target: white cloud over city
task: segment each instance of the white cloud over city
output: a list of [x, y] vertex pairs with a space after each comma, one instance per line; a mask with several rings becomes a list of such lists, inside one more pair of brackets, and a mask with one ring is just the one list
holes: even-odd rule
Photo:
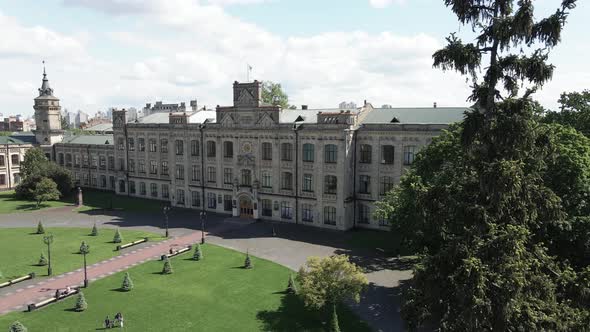
[[[0, 12], [0, 24], [5, 40], [0, 46], [0, 63], [10, 78], [0, 85], [0, 96], [16, 107], [23, 105], [17, 112], [31, 114], [30, 103], [40, 82], [40, 59], [47, 59], [50, 80], [63, 105], [71, 110], [82, 109], [91, 113], [111, 107], [137, 107], [162, 99], [166, 102], [179, 102], [197, 98], [200, 105], [214, 106], [231, 102], [231, 82], [245, 80], [247, 63], [253, 66], [252, 78], [282, 82], [293, 104], [307, 104], [311, 107], [335, 107], [341, 101], [353, 101], [361, 104], [365, 99], [377, 105], [390, 104], [397, 106], [429, 106], [435, 101], [442, 106], [465, 106], [469, 90], [463, 78], [453, 73], [445, 73], [432, 68], [431, 54], [442, 45], [442, 38], [418, 32], [406, 35], [389, 32], [368, 33], [363, 31], [325, 32], [307, 36], [282, 36], [228, 14], [221, 5], [260, 3], [264, 0], [212, 0], [208, 1], [174, 0], [161, 1], [117, 0], [98, 1], [84, 0], [63, 0], [64, 7], [96, 11], [111, 17], [122, 17], [135, 21], [131, 28], [108, 30], [101, 36], [119, 47], [137, 50], [119, 62], [92, 52], [92, 45], [99, 36], [82, 31], [70, 34], [52, 31], [42, 26], [29, 26]], [[371, 0], [371, 4], [377, 7], [402, 1]]]

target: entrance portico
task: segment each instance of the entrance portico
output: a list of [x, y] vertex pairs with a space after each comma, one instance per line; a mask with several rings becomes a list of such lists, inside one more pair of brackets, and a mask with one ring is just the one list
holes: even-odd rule
[[233, 205], [232, 214], [234, 217], [238, 217], [248, 219], [258, 219], [259, 217], [257, 206], [257, 203], [251, 194], [246, 192], [241, 192], [236, 195], [236, 199]]

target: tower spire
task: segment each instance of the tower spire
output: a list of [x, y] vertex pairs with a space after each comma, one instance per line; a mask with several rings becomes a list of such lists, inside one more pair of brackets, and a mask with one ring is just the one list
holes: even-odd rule
[[43, 74], [42, 85], [40, 89], [39, 90], [39, 95], [42, 96], [44, 95], [51, 96], [53, 95], [53, 90], [50, 86], [47, 77], [45, 65], [45, 60], [42, 61], [43, 65]]

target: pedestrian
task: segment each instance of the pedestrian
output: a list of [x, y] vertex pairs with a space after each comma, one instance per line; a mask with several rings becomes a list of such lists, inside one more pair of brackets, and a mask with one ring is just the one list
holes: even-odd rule
[[104, 322], [105, 324], [105, 328], [110, 328], [110, 317], [107, 315]]
[[59, 289], [56, 289], [55, 296], [56, 299], [59, 299], [60, 295], [60, 293]]
[[119, 319], [120, 327], [123, 328], [124, 326], [124, 319], [121, 313], [119, 313]]

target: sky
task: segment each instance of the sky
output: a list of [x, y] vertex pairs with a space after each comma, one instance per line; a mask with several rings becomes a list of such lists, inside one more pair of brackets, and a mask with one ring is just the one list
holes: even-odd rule
[[[387, 104], [397, 107], [429, 107], [435, 102], [440, 106], [467, 106], [470, 89], [463, 76], [432, 67], [432, 53], [445, 45], [445, 37], [456, 30], [466, 41], [474, 38], [469, 27], [461, 26], [442, 0], [43, 0], [0, 0], [0, 29], [2, 36], [0, 47], [0, 113], [33, 115], [33, 100], [41, 83], [44, 59], [50, 83], [63, 108], [73, 111], [80, 109], [90, 114], [113, 107], [140, 107], [159, 100], [175, 103], [197, 99], [199, 106], [231, 105], [232, 83], [247, 81], [247, 66], [252, 65], [251, 79], [268, 80], [281, 83], [292, 104], [320, 108], [337, 107], [341, 101], [355, 102], [360, 105], [366, 100], [376, 106]], [[556, 66], [555, 77], [534, 96], [547, 108], [556, 109], [560, 92], [590, 89], [590, 74], [587, 57], [590, 52], [587, 23], [590, 18], [590, 1], [582, 0], [570, 16], [562, 36], [562, 44], [552, 51], [549, 61]], [[535, 0], [539, 16], [554, 12], [560, 0]]]

